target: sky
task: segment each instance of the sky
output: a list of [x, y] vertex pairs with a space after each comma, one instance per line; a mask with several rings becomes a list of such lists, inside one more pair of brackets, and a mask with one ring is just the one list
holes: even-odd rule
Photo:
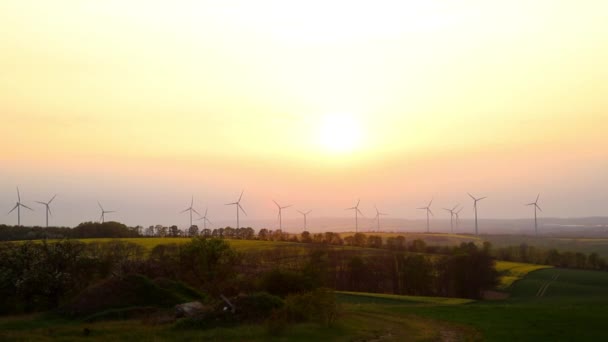
[[395, 218], [423, 219], [426, 213], [416, 209], [434, 198], [435, 214], [442, 219], [441, 207], [463, 204], [463, 217], [472, 217], [472, 204], [466, 193], [489, 197], [480, 203], [480, 217], [518, 218], [532, 215], [528, 204], [541, 192], [542, 215], [556, 217], [599, 216], [608, 212], [608, 1], [583, 1], [333, 1], [107, 1], [66, 0], [48, 1], [4, 0], [0, 6], [0, 223], [16, 224], [16, 213], [6, 214], [15, 204], [18, 185], [23, 201], [36, 211], [22, 213], [23, 225], [44, 224], [44, 208], [34, 201], [47, 201], [56, 193], [51, 224], [71, 226], [100, 218], [97, 200], [108, 210], [119, 211], [111, 218], [130, 225], [173, 224], [188, 226], [187, 215], [178, 213], [189, 206], [192, 195], [199, 213], [209, 208], [209, 217], [217, 221], [234, 219], [234, 207], [224, 206], [245, 191], [242, 203], [248, 215], [241, 221], [276, 218], [274, 201], [295, 205], [283, 217], [299, 217], [294, 209], [311, 210], [318, 217], [351, 215], [345, 210], [361, 198], [361, 209], [371, 216], [375, 205]]

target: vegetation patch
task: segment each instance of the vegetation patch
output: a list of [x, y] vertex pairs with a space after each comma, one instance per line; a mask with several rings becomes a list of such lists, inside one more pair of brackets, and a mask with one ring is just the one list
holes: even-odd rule
[[475, 300], [462, 298], [433, 297], [421, 296], [411, 296], [388, 294], [367, 293], [343, 291], [337, 291], [338, 296], [342, 302], [343, 301], [353, 303], [372, 303], [395, 304], [410, 304], [415, 303], [426, 304], [449, 305], [460, 305], [475, 302]]
[[548, 268], [552, 268], [552, 266], [531, 264], [515, 262], [501, 261], [497, 261], [495, 266], [500, 275], [500, 283], [497, 289], [503, 290], [508, 289], [515, 282], [525, 277], [529, 273], [538, 270]]
[[[121, 309], [136, 307], [169, 307], [187, 301], [201, 299], [201, 296], [192, 296], [195, 292], [182, 290], [185, 286], [174, 284], [170, 284], [165, 280], [161, 281], [161, 285], [168, 286], [164, 288], [157, 283], [142, 275], [133, 274], [122, 277], [113, 277], [102, 281], [89, 287], [83, 291], [69, 303], [61, 308], [60, 312], [67, 314], [68, 316], [79, 317], [89, 316], [113, 309]], [[176, 288], [181, 290], [175, 292]]]

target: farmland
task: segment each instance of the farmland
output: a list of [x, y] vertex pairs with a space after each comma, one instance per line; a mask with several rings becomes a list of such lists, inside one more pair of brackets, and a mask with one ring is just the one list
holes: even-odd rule
[[[473, 301], [469, 300], [341, 292], [337, 294], [342, 307], [341, 317], [334, 327], [328, 328], [311, 323], [294, 325], [278, 336], [270, 335], [262, 325], [248, 325], [230, 329], [220, 328], [205, 330], [176, 330], [169, 324], [151, 324], [137, 320], [88, 323], [58, 319], [43, 315], [7, 317], [0, 319], [0, 339], [41, 340], [61, 339], [68, 340], [83, 338], [83, 329], [87, 327], [92, 332], [90, 338], [101, 340], [113, 339], [152, 340], [196, 339], [300, 341], [313, 340], [343, 341], [376, 339], [399, 340], [486, 340], [493, 341], [586, 340], [590, 341], [606, 339], [604, 314], [608, 307], [608, 273], [551, 268], [533, 271], [510, 287], [511, 298], [499, 301]], [[550, 284], [542, 297], [537, 296], [538, 288]], [[514, 269], [513, 265], [502, 265]]]

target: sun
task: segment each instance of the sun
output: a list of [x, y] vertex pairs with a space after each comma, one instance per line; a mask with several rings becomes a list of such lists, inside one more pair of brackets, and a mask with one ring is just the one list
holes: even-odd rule
[[354, 115], [341, 113], [323, 115], [319, 133], [319, 143], [324, 150], [331, 153], [346, 153], [355, 151], [360, 147], [362, 138], [362, 132], [360, 123]]

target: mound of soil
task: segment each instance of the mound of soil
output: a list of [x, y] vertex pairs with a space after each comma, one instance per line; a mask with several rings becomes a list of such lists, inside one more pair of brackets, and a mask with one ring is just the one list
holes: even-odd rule
[[195, 291], [180, 283], [166, 279], [157, 281], [153, 281], [142, 275], [130, 275], [123, 277], [117, 277], [109, 278], [91, 286], [83, 291], [69, 303], [62, 308], [62, 312], [70, 316], [88, 316], [95, 313], [99, 313], [107, 310], [114, 309], [137, 307], [159, 307], [161, 308], [170, 307], [180, 303], [196, 300], [200, 300], [201, 296]]

